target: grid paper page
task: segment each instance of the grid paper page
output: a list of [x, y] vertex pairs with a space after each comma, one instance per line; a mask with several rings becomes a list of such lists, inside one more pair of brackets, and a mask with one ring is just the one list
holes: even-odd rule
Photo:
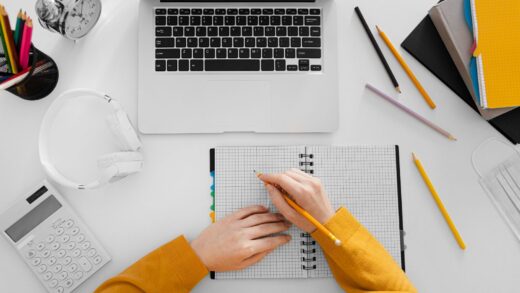
[[[335, 209], [344, 206], [380, 241], [397, 263], [401, 266], [401, 256], [398, 194], [396, 156], [396, 146], [352, 146], [344, 147], [314, 146], [307, 148], [307, 154], [313, 154], [313, 164], [314, 176], [320, 178]], [[317, 269], [309, 272], [309, 277], [327, 277], [331, 274], [321, 250], [317, 254]]]
[[[278, 172], [283, 172], [291, 168], [299, 168], [299, 155], [304, 153], [306, 147], [289, 146], [285, 147], [221, 147], [215, 149], [215, 215], [217, 221], [241, 208], [253, 205], [262, 204], [269, 208], [271, 212], [276, 212], [262, 183], [254, 174], [254, 170], [265, 173]], [[240, 271], [220, 273], [216, 273], [215, 278], [220, 279], [284, 278], [307, 278], [307, 272], [301, 269], [301, 245], [300, 230], [293, 226], [286, 233], [292, 235], [292, 241], [280, 247], [257, 264]]]

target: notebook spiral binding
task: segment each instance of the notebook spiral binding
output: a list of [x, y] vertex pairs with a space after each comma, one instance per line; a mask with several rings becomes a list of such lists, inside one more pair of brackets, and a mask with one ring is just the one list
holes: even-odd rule
[[[302, 270], [315, 270], [317, 266], [316, 265], [316, 242], [314, 241], [309, 233], [301, 233], [300, 236], [302, 240], [300, 242], [302, 247], [301, 251], [302, 257], [301, 256], [302, 266]], [[299, 154], [300, 162], [300, 170], [308, 174], [314, 174], [313, 165], [314, 167], [314, 161], [313, 163], [314, 155], [312, 154]]]

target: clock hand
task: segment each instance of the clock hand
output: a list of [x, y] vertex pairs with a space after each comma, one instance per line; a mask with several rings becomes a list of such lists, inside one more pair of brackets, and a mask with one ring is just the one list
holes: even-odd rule
[[83, 17], [83, 10], [85, 2], [85, 0], [82, 0], [81, 13], [81, 17]]

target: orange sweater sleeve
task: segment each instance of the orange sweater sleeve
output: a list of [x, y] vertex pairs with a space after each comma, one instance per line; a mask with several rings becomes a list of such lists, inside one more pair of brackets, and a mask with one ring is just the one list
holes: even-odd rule
[[197, 283], [207, 275], [208, 271], [195, 253], [186, 239], [182, 235], [174, 240], [166, 244], [152, 252], [135, 263], [120, 274], [104, 282], [95, 292], [100, 293], [167, 292], [188, 292], [195, 287]]
[[346, 291], [350, 293], [373, 292], [418, 292], [416, 290], [405, 274], [394, 260], [381, 244], [344, 208], [340, 208], [337, 212], [325, 225], [332, 233], [342, 241], [342, 246], [337, 246], [323, 233], [317, 230], [312, 233], [313, 238], [319, 243], [324, 252], [332, 272], [339, 285]]

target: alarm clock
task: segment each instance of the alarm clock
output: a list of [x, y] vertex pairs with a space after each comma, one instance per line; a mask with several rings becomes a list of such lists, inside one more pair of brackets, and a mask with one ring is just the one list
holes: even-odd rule
[[101, 0], [37, 0], [36, 6], [36, 10], [40, 24], [46, 29], [53, 32], [56, 32], [71, 40], [77, 40], [85, 36], [95, 25], [99, 19], [101, 12]]

